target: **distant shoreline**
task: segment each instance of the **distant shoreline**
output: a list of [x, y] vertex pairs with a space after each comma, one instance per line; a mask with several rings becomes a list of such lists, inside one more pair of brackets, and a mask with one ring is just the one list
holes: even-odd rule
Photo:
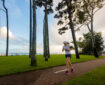
[[[21, 55], [29, 55], [29, 53], [9, 53], [9, 56], [15, 56], [18, 55], [16, 56]], [[51, 53], [51, 55], [58, 55], [62, 53], [60, 53]], [[4, 52], [3, 55], [1, 52], [0, 56], [5, 56]], [[39, 53], [36, 55], [43, 55], [43, 53]], [[63, 52], [62, 55], [64, 54]]]

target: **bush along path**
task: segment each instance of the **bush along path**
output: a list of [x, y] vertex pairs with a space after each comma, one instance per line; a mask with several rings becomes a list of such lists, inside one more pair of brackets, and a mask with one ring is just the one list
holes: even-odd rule
[[99, 59], [85, 62], [73, 64], [73, 65], [75, 69], [76, 70], [72, 73], [69, 74], [71, 75], [65, 75], [64, 68], [65, 70], [65, 66], [61, 66], [47, 69], [43, 70], [32, 71], [18, 74], [9, 76], [1, 77], [0, 80], [0, 85], [59, 85], [64, 82], [72, 79], [76, 77], [86, 73], [92, 70], [101, 66], [105, 65], [105, 58], [103, 59]]

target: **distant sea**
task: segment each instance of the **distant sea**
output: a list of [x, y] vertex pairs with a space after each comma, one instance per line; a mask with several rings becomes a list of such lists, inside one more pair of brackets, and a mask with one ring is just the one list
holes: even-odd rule
[[[9, 53], [9, 55], [29, 55], [29, 53]], [[5, 56], [5, 54], [4, 53], [0, 53], [0, 56]], [[43, 55], [43, 53], [37, 53], [37, 55]], [[50, 53], [53, 54], [62, 54], [60, 53]]]
[[[9, 55], [29, 55], [29, 53], [9, 53]], [[0, 53], [0, 56], [6, 55], [4, 53]]]
[[[27, 53], [17, 53], [13, 52], [15, 53], [9, 53], [9, 55], [29, 55], [28, 51]], [[5, 53], [3, 52], [4, 53], [0, 53], [0, 56], [5, 56]], [[65, 54], [61, 52], [60, 53], [56, 52], [58, 53], [50, 53], [53, 54]], [[43, 53], [37, 53], [37, 55], [43, 55]], [[71, 54], [75, 54], [75, 51], [72, 51]]]

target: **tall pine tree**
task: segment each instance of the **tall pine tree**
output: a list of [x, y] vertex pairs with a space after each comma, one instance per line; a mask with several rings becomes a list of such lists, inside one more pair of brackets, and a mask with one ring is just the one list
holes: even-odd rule
[[[84, 13], [83, 16], [83, 17], [86, 17], [86, 19], [84, 18], [82, 20], [84, 20], [85, 19], [85, 22], [91, 34], [91, 38], [93, 51], [95, 57], [99, 57], [96, 46], [95, 45], [95, 41], [96, 43], [94, 36], [94, 26], [93, 21], [94, 23], [94, 17], [95, 13], [105, 5], [105, 0], [84, 0], [82, 1], [83, 3], [81, 7], [81, 9], [82, 11], [80, 12]], [[80, 19], [80, 20], [81, 20], [81, 19]]]
[[56, 15], [55, 14], [55, 18], [59, 19], [58, 24], [58, 25], [62, 25], [63, 26], [59, 29], [59, 33], [61, 34], [65, 33], [66, 30], [71, 29], [72, 37], [73, 37], [73, 41], [75, 48], [76, 58], [79, 59], [80, 57], [79, 58], [78, 47], [76, 41], [75, 31], [75, 27], [76, 23], [75, 24], [76, 20], [75, 22], [76, 19], [75, 16], [74, 16], [77, 10], [78, 6], [80, 2], [79, 1], [81, 0], [62, 0], [58, 5], [56, 8], [56, 11], [58, 11]]
[[53, 9], [52, 8], [53, 4], [53, 0], [38, 0], [36, 1], [37, 5], [37, 6], [42, 7], [43, 5], [44, 9], [44, 14], [45, 12], [43, 23], [43, 43], [44, 47], [43, 45], [44, 49], [44, 51], [43, 49], [44, 53], [45, 61], [48, 61], [48, 59], [50, 56], [50, 52], [49, 48], [50, 50], [49, 45], [49, 34], [48, 21], [48, 14], [53, 13]]
[[[32, 24], [32, 29], [30, 28], [31, 31], [31, 36], [30, 37], [31, 38], [31, 43], [30, 43], [32, 45], [31, 48], [32, 49], [30, 53], [30, 58], [31, 58], [31, 66], [36, 66], [37, 65], [37, 59], [36, 59], [36, 1], [35, 0], [32, 0], [32, 9], [34, 10], [32, 11], [30, 7], [30, 12], [32, 12], [34, 14], [30, 15], [30, 19], [32, 15], [33, 15], [33, 18], [29, 20], [32, 20], [31, 23], [33, 22], [33, 24]], [[31, 14], [31, 13], [30, 14]]]
[[7, 33], [6, 46], [6, 56], [8, 56], [9, 46], [9, 21], [8, 14], [8, 10], [6, 6], [5, 5], [5, 0], [1, 0], [3, 1], [3, 6], [5, 10], [6, 14], [6, 23], [7, 29]]

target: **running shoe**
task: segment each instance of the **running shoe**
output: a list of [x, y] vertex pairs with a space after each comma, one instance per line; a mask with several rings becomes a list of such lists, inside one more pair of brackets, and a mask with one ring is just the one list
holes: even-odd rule
[[71, 72], [74, 72], [74, 69], [72, 67]]
[[66, 71], [64, 72], [67, 74], [70, 72]]

